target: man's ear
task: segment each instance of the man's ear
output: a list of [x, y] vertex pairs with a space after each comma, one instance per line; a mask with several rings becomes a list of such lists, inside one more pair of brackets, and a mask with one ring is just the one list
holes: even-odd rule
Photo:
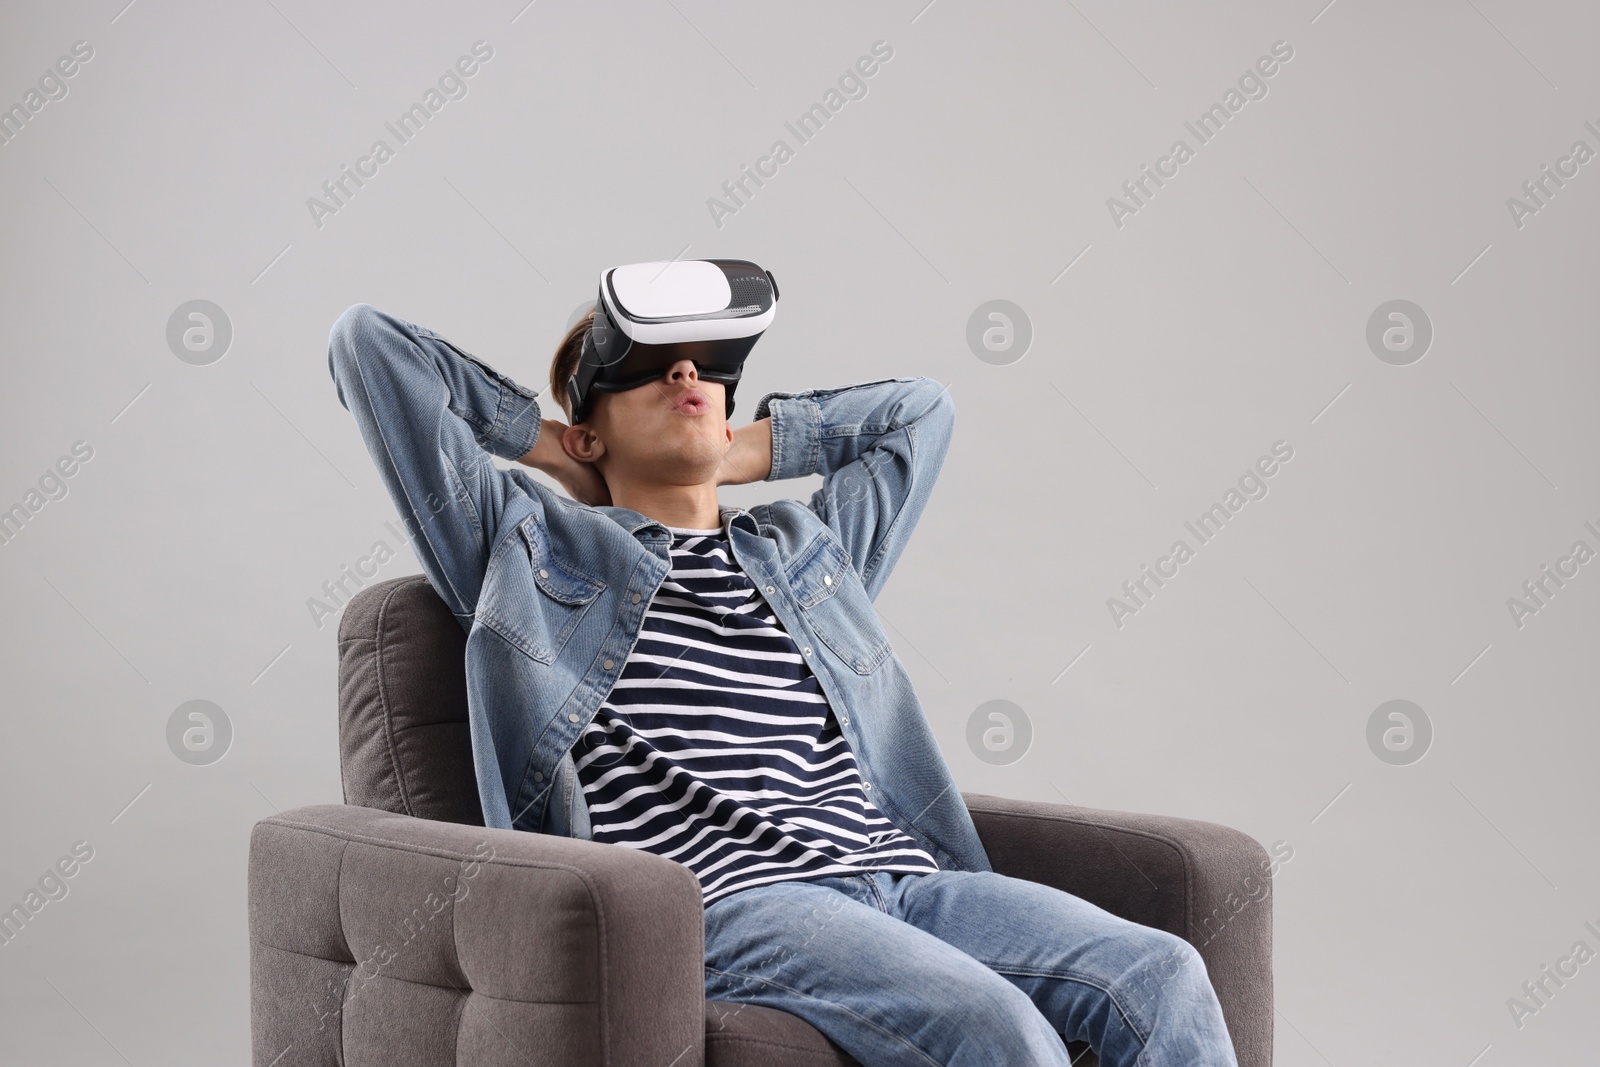
[[561, 442], [564, 450], [572, 459], [582, 462], [593, 463], [606, 453], [605, 444], [586, 422], [575, 425], [569, 425], [562, 434]]

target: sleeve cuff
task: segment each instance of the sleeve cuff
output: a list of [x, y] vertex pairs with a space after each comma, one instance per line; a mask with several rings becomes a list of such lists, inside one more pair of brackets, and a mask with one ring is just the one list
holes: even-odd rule
[[772, 468], [766, 480], [775, 481], [803, 477], [816, 473], [821, 469], [821, 405], [816, 399], [784, 394], [767, 394], [759, 402], [754, 419], [771, 416], [772, 452]]
[[500, 386], [500, 397], [495, 425], [485, 446], [493, 455], [516, 462], [533, 449], [542, 427], [542, 417], [537, 398], [522, 387], [496, 373]]

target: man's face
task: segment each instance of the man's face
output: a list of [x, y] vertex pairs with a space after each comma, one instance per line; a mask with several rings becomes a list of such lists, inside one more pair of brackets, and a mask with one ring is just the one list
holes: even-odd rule
[[622, 392], [597, 392], [592, 412], [585, 424], [604, 443], [604, 454], [598, 463], [602, 471], [623, 472], [632, 480], [666, 484], [689, 485], [713, 481], [733, 440], [733, 431], [726, 419], [725, 385], [700, 379], [695, 362], [683, 358], [666, 369], [658, 379]]

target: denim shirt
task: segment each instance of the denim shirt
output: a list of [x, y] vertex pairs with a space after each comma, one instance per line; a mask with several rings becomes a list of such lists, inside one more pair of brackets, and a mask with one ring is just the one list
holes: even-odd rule
[[[468, 713], [475, 772], [486, 825], [590, 839], [589, 819], [570, 750], [619, 677], [670, 563], [671, 533], [662, 523], [622, 506], [589, 506], [553, 492], [520, 468], [500, 470], [487, 455], [516, 461], [533, 449], [542, 425], [537, 395], [430, 330], [360, 303], [343, 312], [330, 332], [329, 365], [339, 400], [353, 416], [427, 577], [465, 631]], [[873, 804], [947, 869], [986, 871], [992, 868], [911, 684], [872, 607], [917, 523], [946, 456], [955, 407], [946, 387], [924, 376], [762, 396], [753, 418], [771, 417], [773, 481], [822, 473], [824, 482], [807, 503], [787, 498], [749, 508], [718, 507], [732, 553], [807, 658], [856, 758]]]

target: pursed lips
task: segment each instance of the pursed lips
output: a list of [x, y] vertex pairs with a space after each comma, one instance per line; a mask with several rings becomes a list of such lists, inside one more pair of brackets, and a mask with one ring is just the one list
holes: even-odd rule
[[702, 392], [694, 388], [689, 388], [672, 402], [673, 409], [684, 415], [697, 415], [706, 413], [710, 408], [708, 399]]

